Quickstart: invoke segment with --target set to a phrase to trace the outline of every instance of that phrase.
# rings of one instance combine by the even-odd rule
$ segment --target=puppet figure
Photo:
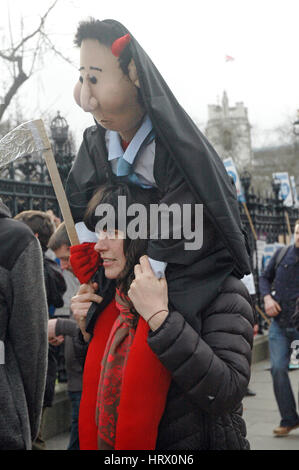
[[[121,24],[114,20],[97,21],[92,19],[79,25],[74,43],[80,48],[79,78],[74,91],[75,100],[84,111],[93,114],[95,124],[84,131],[83,141],[68,178],[66,190],[81,244],[72,248],[72,266],[81,282],[88,282],[93,274],[98,284],[98,294],[104,298],[95,314],[87,315],[87,331],[92,332],[99,313],[112,305],[115,289],[114,281],[108,281],[98,266],[100,260],[86,242],[96,242],[96,237],[86,227],[83,220],[88,203],[100,185],[110,182],[125,181],[159,193],[159,203],[169,206],[176,204],[183,210],[184,206],[191,207],[193,226],[196,215],[195,205],[203,205],[202,243],[199,249],[186,249],[186,239],[171,236],[175,231],[174,226],[170,228],[170,238],[165,240],[162,236],[149,240],[147,253],[152,268],[157,277],[166,275],[170,309],[179,311],[196,331],[201,331],[201,314],[222,291],[223,284],[231,275],[242,292],[241,278],[251,270],[234,187],[221,160],[211,145],[179,104],[155,66],[131,33]],[[85,400],[85,410],[95,405]],[[93,361],[99,361],[95,351]],[[94,343],[90,350],[96,349]]]
[[[66,190],[81,242],[91,241],[82,220],[88,203],[98,186],[112,179],[126,179],[143,187],[158,188],[161,194],[160,203],[185,205],[203,204],[202,245],[198,250],[185,250],[185,239],[150,240],[148,252],[153,270],[158,276],[164,274],[165,268],[169,283],[170,297],[175,307],[194,313],[194,309],[203,308],[213,300],[224,280],[232,273],[239,278],[250,272],[249,259],[244,240],[235,190],[221,160],[207,140],[179,104],[156,68],[139,44],[124,26],[113,20],[91,20],[80,24],[74,41],[80,48],[80,66],[79,79],[74,91],[76,102],[87,112],[91,112],[95,120],[95,125],[85,130],[82,144],[69,176]],[[192,282],[194,278],[202,280],[202,288],[195,303],[192,294]]]

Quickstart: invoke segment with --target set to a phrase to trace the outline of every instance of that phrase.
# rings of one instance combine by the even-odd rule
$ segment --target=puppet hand
[[[92,275],[97,271],[98,267],[101,263],[100,255],[94,250],[95,243],[81,243],[83,244],[75,245],[70,247],[70,262],[74,273],[82,285],[88,283]]]
[[[53,346],[58,346],[63,343],[64,339],[64,336],[60,335],[61,336],[54,337],[50,339],[49,340],[49,344],[51,344]]]
[[[57,318],[53,318],[55,319],[49,319],[48,322],[48,340],[55,338],[56,334],[55,332],[57,320]]]
[[[130,287],[128,294],[137,312],[148,322],[151,329],[156,329],[165,319],[168,314],[168,292],[166,278],[157,279],[152,270],[147,256],[142,256],[140,259],[140,264],[137,264],[134,269],[135,274],[135,278]]]

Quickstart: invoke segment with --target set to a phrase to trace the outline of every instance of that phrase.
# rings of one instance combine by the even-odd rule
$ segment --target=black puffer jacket
[[[168,395],[165,411],[160,423],[157,444],[157,449],[170,450],[192,450],[249,449],[249,444],[246,438],[246,427],[242,417],[242,402],[250,377],[251,352],[253,341],[253,313],[247,288],[237,278],[230,276],[224,283],[218,296],[201,316],[201,328],[198,332],[176,311],[171,312],[159,329],[149,334],[148,343],[164,365],[171,373],[173,378]]]
[[[62,307],[64,303],[63,299],[63,295],[66,290],[66,284],[61,269],[56,262],[48,258],[44,252],[43,256],[44,266],[44,276],[48,308],[51,306],[57,308]],[[50,344],[49,343],[48,356],[48,363],[46,383],[44,399],[44,407],[51,407],[54,399],[55,391],[55,385],[57,373],[57,362],[58,348]]]

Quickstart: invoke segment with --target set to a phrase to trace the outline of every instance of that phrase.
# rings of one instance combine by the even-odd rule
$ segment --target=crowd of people
[[[76,102],[84,111],[92,114],[96,124],[85,130],[82,144],[67,180],[66,192],[80,243],[71,247],[67,232],[69,221],[60,222],[52,212],[24,211],[12,219],[5,205],[0,205],[0,338],[5,347],[5,359],[0,366],[0,449],[46,449],[43,432],[45,409],[53,405],[59,357],[63,344],[68,389],[72,410],[69,450],[246,450],[250,448],[242,415],[242,400],[248,392],[254,332],[256,322],[251,294],[242,279],[251,272],[248,242],[241,221],[235,186],[217,153],[181,107],[147,54],[125,27],[116,21],[91,19],[78,26],[75,43],[80,49],[80,76],[74,91]],[[266,312],[272,319],[269,337],[274,389],[283,420],[274,435],[287,435],[299,422],[285,367],[290,342],[297,339],[295,304],[298,296],[299,226],[296,222],[294,244],[276,261],[270,263],[261,280]],[[152,207],[161,207],[161,218],[152,231]],[[169,217],[170,208],[178,208],[183,218]],[[136,206],[142,207],[141,219],[136,218]],[[168,215],[167,238],[165,232],[164,215]],[[123,200],[128,209],[124,218]]]
[[[0,317],[5,329],[5,367],[0,368],[3,377],[0,388],[1,415],[0,444],[1,449],[47,449],[43,438],[44,410],[53,404],[57,374],[58,348],[63,342],[68,391],[72,409],[69,450],[87,449],[144,448],[167,449],[216,448],[216,443],[210,444],[216,428],[223,432],[223,442],[218,436],[217,447],[233,448],[248,448],[240,405],[250,378],[250,359],[254,321],[247,288],[241,289],[232,277],[227,280],[221,294],[200,317],[200,331],[197,325],[199,318],[186,320],[178,310],[170,310],[166,278],[156,278],[146,255],[147,240],[126,240],[118,227],[113,233],[102,230],[96,243],[85,244],[73,251],[72,265],[70,261],[71,246],[64,222],[57,221],[55,226],[53,214],[39,211],[24,211],[12,219],[7,208],[1,203],[1,238],[7,249],[1,255],[1,292],[10,285],[0,303],[7,308]],[[295,223],[294,243],[276,251],[260,278],[260,287],[267,316],[272,318],[269,334],[269,346],[274,393],[281,416],[281,422],[273,432],[277,436],[285,436],[299,425],[299,419],[288,375],[291,342],[299,339],[299,221]],[[117,207],[117,195],[125,195],[131,203],[142,200],[147,209],[153,200],[146,191],[129,183],[102,186],[88,206],[85,219],[86,226],[94,230],[96,207],[104,201]],[[231,423],[234,433],[228,442],[223,421]],[[63,303],[69,315],[58,316]],[[93,273],[90,282],[84,283],[87,271]],[[240,323],[240,309],[244,312]]]

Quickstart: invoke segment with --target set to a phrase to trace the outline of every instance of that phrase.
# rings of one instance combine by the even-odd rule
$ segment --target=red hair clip
[[[129,33],[119,38],[114,41],[111,47],[111,50],[114,56],[119,57],[122,52],[128,43],[130,42],[131,38],[130,34]]]

